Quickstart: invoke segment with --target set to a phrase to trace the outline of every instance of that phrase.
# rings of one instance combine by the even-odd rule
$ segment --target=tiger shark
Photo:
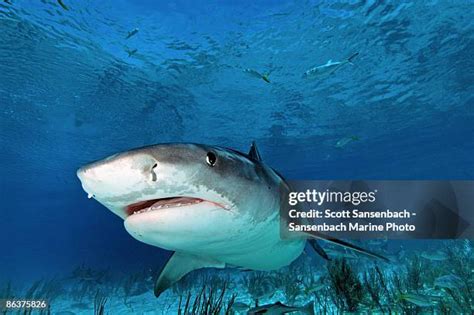
[[[302,254],[308,239],[313,249],[328,260],[328,256],[315,240],[321,238],[373,256],[377,255],[345,242],[318,234],[283,239],[280,234],[280,209],[283,195],[291,190],[282,177],[263,162],[254,142],[248,154],[221,147],[187,143],[171,143],[144,147],[113,155],[103,160],[97,161],[80,168],[76,173],[89,197],[93,198],[124,220],[124,227],[131,236],[141,242],[174,252],[159,274],[154,290],[157,297],[186,274],[197,269],[211,267],[215,268],[236,267],[245,269],[266,271],[275,270],[288,265]]]

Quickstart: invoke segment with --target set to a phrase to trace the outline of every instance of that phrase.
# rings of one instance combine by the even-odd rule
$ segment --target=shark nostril
[[[152,166],[151,171],[152,177],[152,181],[156,181],[157,180],[157,176],[155,172],[155,168],[157,167],[157,163],[156,163]]]

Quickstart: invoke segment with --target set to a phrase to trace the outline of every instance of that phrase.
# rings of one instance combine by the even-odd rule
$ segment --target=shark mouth
[[[164,198],[147,200],[134,203],[127,206],[125,210],[128,216],[141,213],[163,209],[183,207],[186,206],[190,206],[202,203],[209,203],[214,205],[225,209],[226,207],[218,203],[213,202],[205,200],[199,198],[187,197],[171,197],[167,198]]]

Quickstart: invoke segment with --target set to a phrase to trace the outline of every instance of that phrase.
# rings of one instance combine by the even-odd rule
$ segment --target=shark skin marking
[[[201,268],[214,267],[237,266],[246,269],[267,271],[275,270],[288,265],[302,254],[308,238],[326,238],[322,235],[305,235],[291,239],[280,239],[280,195],[290,191],[284,179],[262,162],[255,143],[251,148],[249,155],[221,147],[187,143],[169,143],[140,148],[115,155],[79,168],[77,174],[86,193],[124,220],[124,227],[131,236],[141,242],[175,252],[163,269],[155,286],[155,296],[159,295],[188,272]],[[321,247],[312,244],[322,257],[328,258]],[[351,247],[345,242],[339,245]]]

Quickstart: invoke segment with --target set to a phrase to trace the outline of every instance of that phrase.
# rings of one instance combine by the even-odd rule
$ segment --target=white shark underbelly
[[[229,239],[223,248],[212,248],[208,255],[227,264],[240,267],[247,269],[267,271],[270,270],[275,270],[288,265],[298,257],[300,256],[305,246],[306,240],[302,239],[288,240],[282,240],[280,236],[279,224],[278,220],[273,220],[266,227],[257,226],[254,231],[247,230],[235,235],[233,239]]]
[[[146,218],[135,215],[126,219],[124,223],[126,230],[136,239],[147,244],[173,251],[189,254],[194,256],[207,257],[224,264],[248,269],[261,270],[274,270],[289,264],[301,254],[305,245],[305,240],[301,239],[295,240],[281,240],[280,235],[280,226],[278,210],[274,211],[274,216],[250,225],[247,217],[236,219],[231,212],[214,211],[204,208],[200,209],[195,207],[191,209],[179,209],[160,210],[148,214]],[[176,230],[174,222],[170,221],[167,211],[174,211],[176,223],[180,222],[180,231]],[[201,217],[191,214],[202,211]],[[159,220],[166,215],[168,220]],[[181,210],[180,216],[176,213]],[[183,230],[189,232],[183,234]],[[190,237],[186,234],[194,236]]]

